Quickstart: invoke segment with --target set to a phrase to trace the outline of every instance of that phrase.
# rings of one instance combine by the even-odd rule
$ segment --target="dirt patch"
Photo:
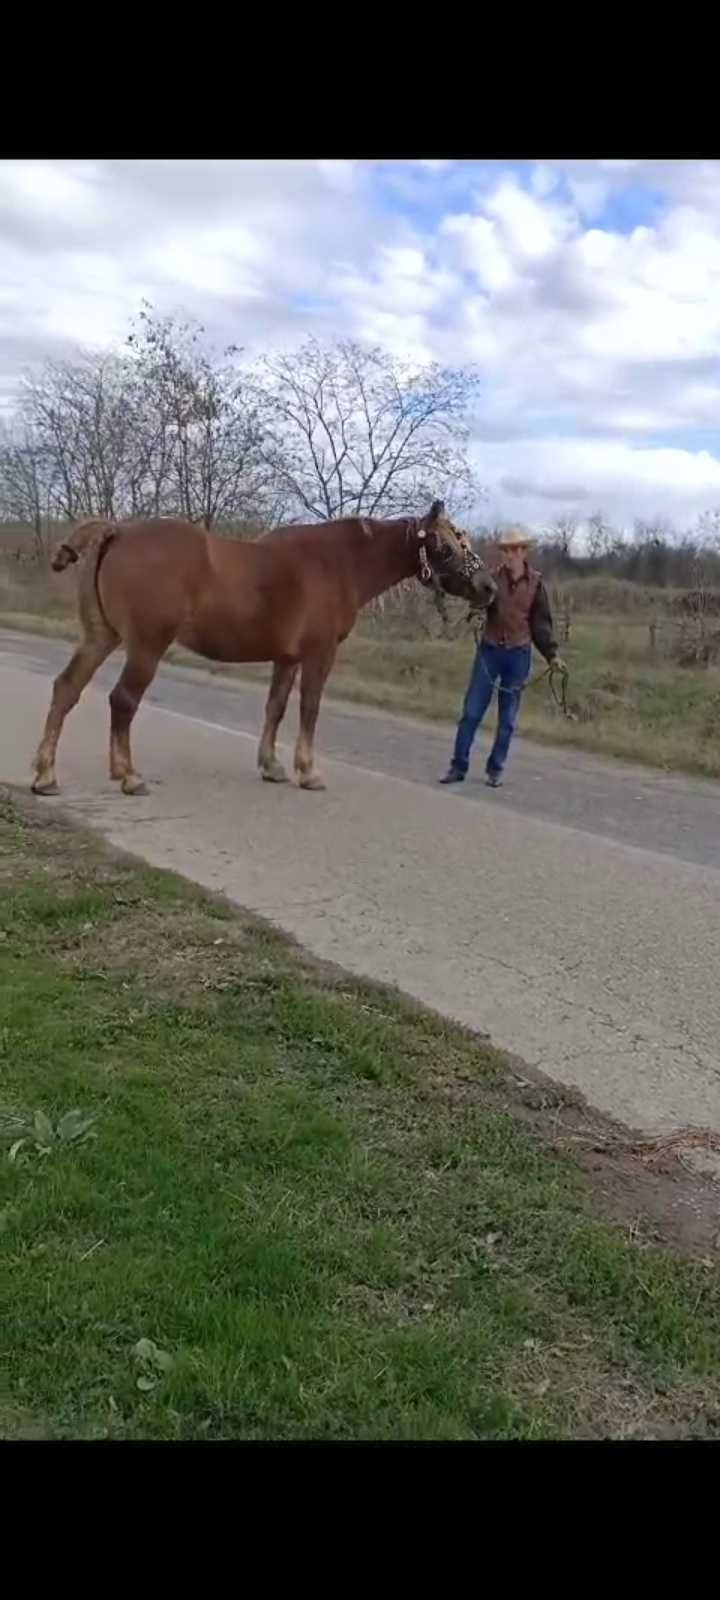
[[[701,1170],[703,1146],[712,1136],[691,1129],[657,1140],[635,1139],[626,1128],[594,1111],[578,1094],[561,1089],[521,1064],[513,1062],[518,1094],[512,1108],[534,1127],[540,1139],[574,1156],[591,1181],[596,1210],[607,1219],[628,1225],[630,1236],[638,1243],[660,1243],[715,1261],[720,1253],[720,1183],[714,1175],[716,1156],[711,1147],[706,1170]]]
[[[720,1256],[720,1164],[714,1145],[718,1137],[690,1128],[657,1140],[636,1137],[631,1131],[589,1106],[578,1092],[555,1084],[535,1069],[512,1056],[507,1080],[501,1087],[447,1079],[441,1084],[447,1097],[459,1103],[477,1101],[512,1114],[531,1127],[539,1142],[574,1157],[590,1181],[595,1215],[625,1225],[634,1243],[667,1245],[715,1264]]]

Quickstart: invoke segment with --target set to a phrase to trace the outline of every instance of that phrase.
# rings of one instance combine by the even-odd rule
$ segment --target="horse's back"
[[[106,547],[97,570],[97,593],[106,622],[126,641],[163,650],[174,640],[202,655],[218,660],[263,660],[296,657],[321,642],[345,637],[358,610],[349,542],[359,538],[357,525],[298,525],[275,531],[256,541],[227,540],[181,519],[161,518],[122,523]]]

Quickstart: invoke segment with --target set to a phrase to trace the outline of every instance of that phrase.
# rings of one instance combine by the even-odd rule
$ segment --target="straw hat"
[[[519,527],[503,530],[497,543],[501,549],[512,549],[522,547],[530,547],[536,542],[532,534]]]

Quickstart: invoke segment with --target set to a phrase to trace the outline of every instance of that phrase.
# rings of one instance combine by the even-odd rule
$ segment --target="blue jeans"
[[[510,647],[483,642],[477,650],[460,720],[457,729],[452,765],[463,774],[467,773],[472,745],[478,728],[490,704],[495,684],[499,682],[498,699],[498,718],[495,739],[486,764],[488,774],[500,775],[505,763],[516,722],[522,690],[529,677],[531,662],[531,646]]]

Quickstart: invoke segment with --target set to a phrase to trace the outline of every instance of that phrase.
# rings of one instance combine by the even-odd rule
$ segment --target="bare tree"
[[[47,363],[24,379],[11,429],[0,443],[0,495],[6,511],[32,527],[39,542],[49,519],[93,514],[114,517],[179,513],[208,527],[224,523],[249,534],[297,517],[326,518],[360,513],[390,514],[440,495],[458,508],[477,492],[468,464],[465,414],[477,380],[472,373],[437,367],[413,371],[384,354],[347,341],[325,349],[312,340],[295,356],[268,357],[251,371],[243,370],[233,345],[218,355],[207,345],[200,324],[157,315],[145,304],[121,353],[81,354],[71,360]]]
[[[702,513],[699,518],[697,530],[700,543],[708,550],[720,552],[720,508],[713,508]]]
[[[46,364],[37,374],[26,377],[21,388],[20,411],[37,460],[44,465],[44,476],[49,485],[50,511],[70,519],[85,511],[108,516],[119,515],[127,499],[128,463],[134,444],[131,412],[125,391],[123,362],[114,356],[82,355],[77,360]]]
[[[468,429],[465,418],[479,379],[471,370],[431,366],[415,370],[378,348],[369,349],[350,339],[325,347],[312,338],[294,353],[261,357],[251,378],[263,429],[262,454],[276,481],[285,488],[296,518],[327,520],[361,514],[392,515],[437,494],[458,507],[479,495],[467,458]]]
[[[60,363],[49,362],[22,382],[15,433],[28,442],[21,447],[13,437],[2,456],[6,504],[11,496],[23,520],[38,528],[40,486],[48,492],[44,513],[72,520],[83,513],[107,516],[181,514],[208,527],[221,520],[273,522],[287,512],[287,489],[276,481],[260,449],[260,425],[256,408],[246,393],[232,347],[220,359],[205,345],[200,325],[158,318],[145,306],[122,354],[82,355]]]
[[[0,512],[3,517],[32,529],[36,555],[39,560],[45,556],[52,492],[52,469],[44,455],[39,442],[33,435],[29,428],[16,419],[14,425],[5,425],[0,436]]]
[[[220,360],[204,345],[202,325],[155,316],[151,307],[145,305],[128,340],[131,361],[129,381],[133,413],[141,445],[144,478],[155,514],[167,507],[169,501],[180,514],[209,526],[220,520],[241,519],[259,511],[266,501],[271,510],[277,495],[268,463],[261,451],[261,432],[257,407],[244,385],[237,364],[238,349],[230,345]]]
[[[571,556],[573,544],[576,538],[578,522],[577,517],[571,514],[563,514],[557,517],[550,530],[550,540],[555,546],[559,554],[563,559],[567,559]]]
[[[615,538],[614,531],[601,510],[597,510],[589,517],[587,527],[587,547],[589,557],[594,561],[607,557],[612,549]]]

